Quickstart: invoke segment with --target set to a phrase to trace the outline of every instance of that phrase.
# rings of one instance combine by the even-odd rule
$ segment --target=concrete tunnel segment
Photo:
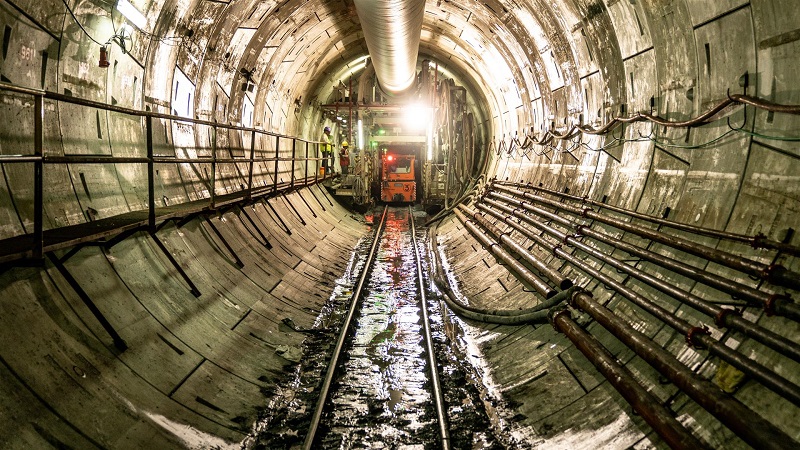
[[[324,289],[345,270],[347,253],[368,230],[315,186],[246,207],[273,247],[268,250],[250,223],[235,210],[210,218],[245,264],[240,271],[203,217],[163,227],[157,235],[202,293],[196,297],[147,233],[136,233],[106,251],[86,246],[63,264],[129,346],[121,353],[50,259],[43,268],[15,267],[0,274],[0,440],[6,447],[159,448],[233,446],[245,438],[260,406],[295,356],[303,335],[281,325],[286,317],[302,328],[310,326],[330,292]],[[477,99],[472,107],[496,143],[527,131],[574,123],[601,124],[614,116],[652,110],[678,121],[697,114],[730,93],[746,92],[781,103],[800,103],[796,82],[800,14],[791,1],[588,1],[530,2],[429,2],[420,51],[449,67]],[[255,125],[315,139],[323,113],[311,101],[338,83],[337,74],[366,52],[351,2],[133,2],[145,12],[149,33],[182,33],[182,46],[150,41],[141,32],[127,54],[112,46],[107,70],[96,66],[98,46],[82,33],[61,3],[19,1],[0,7],[3,33],[2,75],[5,82],[138,109],[171,112],[179,99],[191,103],[187,114],[241,123],[244,110],[252,111]],[[725,119],[687,131],[637,124],[624,128],[621,144],[599,152],[612,138],[587,137],[575,154],[495,154],[488,176],[536,183],[658,216],[669,206],[674,220],[782,240],[798,222],[798,152],[796,143],[737,133],[715,145],[702,147],[730,130]],[[474,341],[483,358],[475,361],[481,375],[513,400],[509,409],[548,447],[625,448],[663,444],[565,339],[548,325],[532,327],[475,327]],[[145,208],[147,196],[141,167],[70,165],[49,167],[44,220],[48,230]],[[144,137],[141,122],[47,102],[44,134],[48,152],[54,154],[135,156]],[[451,217],[439,227],[439,238],[465,293],[480,304],[523,308],[530,294]],[[594,323],[587,327],[707,442],[718,449],[747,447]],[[715,376],[716,364],[673,333],[584,274],[573,270],[576,281],[707,378]],[[31,229],[29,172],[6,164],[0,206],[2,239]],[[0,142],[3,155],[19,154],[34,133],[29,96],[3,93]],[[798,439],[798,407],[751,382],[733,395]],[[208,196],[204,174],[174,164],[160,168],[159,198],[172,205]],[[208,142],[208,129],[169,127],[154,132],[157,147],[181,156]],[[744,129],[791,139],[798,127],[797,117],[759,111],[749,115]],[[735,335],[727,341],[798,384],[798,365]],[[95,37],[115,19],[93,2],[69,3],[80,23]],[[751,318],[797,342],[800,334],[795,323],[754,311]],[[709,243],[766,262],[773,256],[744,246],[705,240]],[[664,299],[677,314],[700,323],[700,314]],[[714,297],[708,288],[676,276],[681,287]],[[240,179],[231,165],[221,186],[232,190]],[[193,93],[175,88],[179,74],[193,84]],[[723,114],[735,124],[744,117],[732,109]],[[798,259],[783,256],[782,263],[797,271]],[[636,289],[654,296],[652,288],[627,280]],[[740,276],[713,264],[709,268],[732,278]],[[699,258],[675,254],[694,265],[706,266]],[[286,221],[290,235],[275,218]],[[599,267],[621,279],[612,268]]]

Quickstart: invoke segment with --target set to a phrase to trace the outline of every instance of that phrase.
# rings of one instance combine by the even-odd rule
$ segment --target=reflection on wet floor
[[[432,412],[432,398],[429,392],[417,294],[416,270],[407,209],[389,209],[386,226],[357,323],[352,345],[348,351],[338,382],[331,394],[334,410],[323,419],[323,428],[328,430],[321,440],[325,448],[394,448],[398,446],[425,448],[435,437],[435,418]]]
[[[412,450],[440,449],[432,397],[428,391],[428,377],[417,298],[413,249],[407,221],[407,209],[391,209],[383,240],[355,329],[355,339],[349,348],[331,395],[337,411],[329,404],[314,449],[358,449],[362,448]],[[363,270],[372,239],[367,235],[356,249],[344,274],[339,280],[304,342],[300,362],[275,389],[254,427],[252,435],[243,442],[243,448],[253,450],[297,449],[304,440],[319,393],[319,388],[351,297],[355,281]],[[527,448],[498,428],[497,418],[492,419],[485,407],[494,401],[481,382],[480,375],[469,363],[475,351],[462,348],[467,339],[462,329],[465,325],[444,308],[438,293],[429,278],[428,259],[423,252],[423,275],[429,301],[429,312],[449,421],[452,448],[492,450],[504,448]],[[425,249],[428,240],[427,233],[418,229],[417,245]],[[368,213],[364,220],[370,224],[377,218]],[[418,211],[415,215],[425,217],[424,212]]]

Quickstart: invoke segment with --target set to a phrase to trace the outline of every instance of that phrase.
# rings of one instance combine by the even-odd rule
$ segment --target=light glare
[[[430,120],[431,112],[431,108],[426,107],[419,105],[411,105],[404,108],[404,114],[405,124],[411,131],[420,131],[425,130]]]
[[[146,17],[139,11],[127,0],[118,0],[117,7],[118,11],[135,26],[140,29],[145,29],[147,22]]]

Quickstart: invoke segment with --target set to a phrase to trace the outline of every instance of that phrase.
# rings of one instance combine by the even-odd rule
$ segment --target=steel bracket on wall
[[[272,245],[264,234],[251,217],[246,211],[245,207],[240,206],[239,209],[242,213],[247,219],[260,237],[264,241],[266,249],[272,249]],[[241,221],[241,216],[239,216],[239,217]]]
[[[313,217],[317,219],[317,215],[299,191],[297,191],[297,194],[310,211],[311,212]]]
[[[326,211],[326,209],[322,202],[320,201],[318,197],[314,194],[313,189],[308,189],[308,191],[317,202],[320,206],[322,209],[322,211]]]
[[[316,185],[318,189],[322,192],[323,196],[328,202],[330,206],[333,206],[333,204],[324,191],[318,182]]]
[[[291,229],[290,229],[274,207],[269,201],[263,198],[261,199],[264,204],[269,207],[272,212],[278,220],[285,231],[288,235],[292,235],[292,233]]]
[[[163,243],[162,243],[154,232],[148,233],[154,241],[181,276],[184,280],[190,287],[190,292],[196,297],[200,297],[201,293],[194,284],[188,275],[179,264]]]
[[[51,261],[62,276],[66,280],[73,290],[90,311],[113,340],[114,345],[120,352],[124,352],[128,347],[123,338],[118,334],[114,328],[95,304],[93,301],[63,264],[62,260],[56,256],[52,251],[46,254]]]
[[[281,197],[282,196],[284,200],[297,216],[299,219],[302,225],[307,225],[307,224],[301,215],[294,206],[288,198],[284,193],[281,193]]]
[[[244,264],[238,256],[238,255],[230,245],[221,233],[216,227],[213,223],[209,217],[205,216],[204,218],[206,222],[217,236],[228,251],[234,259],[236,264],[239,268],[243,268]]]

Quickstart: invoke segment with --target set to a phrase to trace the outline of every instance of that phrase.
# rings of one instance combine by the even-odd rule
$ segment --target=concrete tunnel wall
[[[346,270],[350,251],[366,227],[352,219],[317,187],[270,200],[277,214],[287,223],[291,236],[279,226],[278,217],[261,202],[251,209],[273,248],[269,251],[236,211],[211,219],[245,264],[240,270],[204,221],[198,218],[178,228],[169,224],[158,235],[203,294],[195,298],[149,236],[142,232],[105,251],[95,248],[84,249],[64,264],[130,347],[122,353],[113,351],[112,341],[63,278],[50,264],[44,269],[13,269],[3,274],[2,357],[2,432],[4,448],[39,448],[66,446],[73,448],[210,448],[244,440],[263,402],[274,392],[276,380],[300,357],[300,345],[305,335],[281,322],[289,318],[298,329],[312,326],[336,279]],[[317,209],[315,218],[298,197],[313,195],[325,202],[326,210]],[[305,223],[286,204],[295,203]]]
[[[1,436],[9,448],[55,446],[133,448],[215,445],[242,440],[259,406],[303,337],[279,325],[284,317],[308,327],[327,296],[323,288],[345,270],[343,256],[367,230],[336,204],[314,218],[298,196],[316,204],[307,189],[288,196],[308,224],[304,226],[281,197],[269,200],[294,233],[282,231],[263,203],[253,207],[274,248],[269,252],[233,211],[213,220],[247,264],[239,272],[200,218],[178,229],[169,224],[159,235],[204,293],[196,300],[145,234],[135,235],[106,252],[85,247],[65,265],[132,347],[116,356],[108,338],[55,268],[13,268],[0,278],[2,363]],[[747,93],[781,103],[800,103],[796,82],[800,12],[790,0],[745,0],[531,1],[428,2],[421,49],[469,82],[494,142],[575,123],[601,124],[616,116],[652,110],[675,121],[696,115],[731,93],[743,92],[742,76],[748,72]],[[157,1],[133,2],[147,16],[146,30],[162,40],[134,30],[125,54],[117,43],[109,46],[111,67],[97,68],[98,48],[58,1],[0,2],[0,27],[4,30],[0,73],[3,81],[128,107],[258,126],[269,130],[315,138],[324,121],[319,106],[338,79],[333,75],[367,52],[351,2]],[[637,124],[624,127],[625,143],[602,152],[580,149],[539,155],[514,152],[495,155],[488,177],[535,183],[657,215],[670,206],[674,220],[742,233],[761,232],[778,241],[798,222],[798,152],[796,143],[762,139],[741,133],[704,148],[669,148],[638,137],[651,136],[690,147],[714,140],[729,129],[723,120],[687,132]],[[515,400],[511,408],[550,445],[627,448],[652,435],[572,347],[548,326],[478,328],[491,379]],[[133,165],[85,165],[47,166],[45,228],[53,228],[145,208],[147,195],[144,168]],[[140,120],[47,102],[45,132],[47,154],[141,156],[144,133]],[[529,304],[530,296],[451,218],[440,227],[440,237],[464,290],[477,302],[513,306]],[[29,169],[5,165],[0,199],[0,239],[31,230],[32,181]],[[4,92],[1,108],[0,149],[4,155],[29,153],[33,130],[31,97]],[[209,197],[209,175],[196,167],[176,164],[160,167],[157,196],[165,206]],[[157,121],[156,143],[161,153],[181,156],[208,155],[210,130]],[[710,378],[716,366],[653,321],[615,299],[610,306]],[[747,384],[736,396],[798,439],[798,409],[757,385]],[[106,4],[85,1],[68,3],[85,30],[101,43],[126,21]],[[715,448],[744,446],[690,401],[678,400],[673,408]],[[793,137],[797,117],[750,110],[745,130]],[[602,341],[663,399],[674,393],[644,364],[607,335]],[[749,354],[795,382],[800,381],[797,364],[754,350]],[[235,191],[243,180],[234,165],[221,165],[217,194]],[[779,318],[758,319],[796,342],[800,335],[796,325]],[[219,146],[247,147],[247,136],[222,133]],[[752,249],[723,243],[725,248],[766,262],[771,256]],[[612,295],[579,272],[576,276],[601,299]],[[581,142],[596,150],[612,138],[585,136]],[[270,168],[262,168],[255,185],[271,183]],[[174,85],[182,75],[193,84],[193,94]],[[745,118],[739,108],[724,112],[737,125]],[[498,279],[487,286],[481,263]],[[798,270],[796,259],[783,259],[783,265]],[[272,149],[270,140],[259,140],[257,148]],[[281,165],[284,182],[290,169]]]

